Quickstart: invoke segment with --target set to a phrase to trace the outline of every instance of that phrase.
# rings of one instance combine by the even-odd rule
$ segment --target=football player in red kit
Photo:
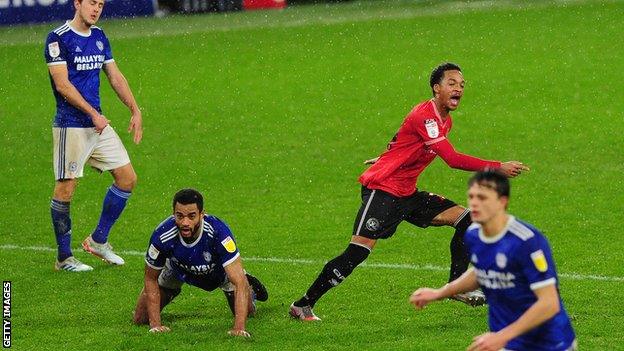
[[[455,228],[455,233],[451,242],[451,264],[449,281],[453,281],[468,269],[469,262],[463,240],[464,233],[471,223],[469,210],[443,197],[417,188],[417,177],[439,155],[450,167],[470,171],[479,171],[487,168],[496,169],[508,177],[514,177],[529,168],[517,161],[502,162],[477,158],[457,152],[447,138],[452,126],[451,112],[457,109],[463,95],[465,81],[459,66],[452,63],[443,63],[434,69],[429,80],[434,97],[415,106],[407,116],[386,150],[379,157],[365,162],[372,165],[360,176],[362,203],[355,220],[351,241],[345,251],[328,262],[302,298],[294,302],[290,308],[290,314],[293,318],[310,321],[320,319],[311,311],[316,302],[328,291],[342,282],[361,263],[366,259],[378,240],[391,237],[400,223],[404,220],[422,228],[447,225]],[[486,303],[480,291],[454,297],[460,301],[473,305]]]

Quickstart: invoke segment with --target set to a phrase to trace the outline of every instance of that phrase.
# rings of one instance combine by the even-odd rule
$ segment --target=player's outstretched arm
[[[509,161],[507,162],[503,162],[499,170],[509,178],[511,178],[515,177],[519,175],[524,171],[530,171],[529,167],[518,161]]]
[[[555,285],[553,284],[534,290],[537,300],[533,305],[514,322],[503,329],[495,333],[486,333],[478,336],[473,339],[473,343],[469,346],[468,350],[500,350],[511,340],[531,330],[540,325],[554,316],[559,312],[560,308],[559,296]]]
[[[369,159],[364,161],[364,164],[367,165],[371,165],[376,163],[379,159],[379,157],[374,157],[376,158]]]
[[[227,333],[232,336],[248,337],[252,336],[246,331],[245,326],[249,309],[250,293],[250,289],[248,281],[245,275],[240,257],[238,257],[231,263],[224,267],[226,273],[229,281],[235,286],[235,309],[234,324],[231,330]]]
[[[428,304],[433,301],[439,300],[450,297],[459,293],[475,290],[479,287],[474,268],[471,268],[459,278],[439,289],[423,288],[418,289],[412,293],[409,300],[411,304],[413,304],[416,309],[422,309]]]
[[[146,265],[145,267],[144,284],[144,291],[146,302],[147,313],[150,327],[149,332],[167,332],[171,330],[169,328],[161,324],[160,303],[160,289],[158,283],[158,278],[160,271],[152,268]]]
[[[131,112],[131,117],[128,132],[133,132],[134,134],[133,141],[137,144],[141,141],[143,132],[142,125],[142,115],[127,81],[113,60],[112,62],[106,63],[103,68],[111,86],[121,101],[128,107]]]
[[[56,90],[72,105],[90,116],[95,126],[96,131],[100,133],[109,124],[109,120],[102,115],[93,107],[88,103],[74,85],[70,82],[66,65],[62,64],[63,65],[56,65],[48,66],[50,74],[54,83]]]

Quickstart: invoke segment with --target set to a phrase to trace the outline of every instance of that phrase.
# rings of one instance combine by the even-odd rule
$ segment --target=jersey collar
[[[180,235],[178,236],[180,241],[182,245],[188,248],[194,247],[201,239],[202,238],[204,229],[203,228],[204,222],[204,218],[202,218],[200,223],[199,230],[200,228],[200,233],[195,241],[191,243],[186,243]]]
[[[71,25],[69,20],[67,20],[66,23],[71,30],[76,34],[83,37],[90,37],[91,35],[91,30],[90,27],[88,33],[84,33],[79,31],[76,29]]]
[[[439,112],[435,103],[434,99],[432,98],[430,101],[433,107],[433,109],[438,120],[441,126],[442,125],[446,125],[446,120],[442,119],[442,118]],[[450,118],[450,114],[449,112],[449,116]]]
[[[481,241],[488,244],[495,243],[502,239],[504,237],[508,230],[511,224],[515,221],[515,217],[512,215],[508,215],[508,220],[505,226],[501,232],[496,235],[492,237],[490,237],[486,236],[483,232],[482,226],[479,223],[479,227],[478,234]]]

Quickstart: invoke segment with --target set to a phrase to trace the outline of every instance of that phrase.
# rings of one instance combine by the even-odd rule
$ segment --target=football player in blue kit
[[[244,271],[240,254],[233,235],[226,223],[204,212],[202,195],[196,189],[181,189],[173,198],[173,215],[164,220],[152,234],[145,259],[144,287],[139,296],[133,319],[135,324],[149,324],[151,332],[166,332],[171,329],[162,325],[160,311],[179,294],[184,282],[210,292],[220,287],[224,293],[234,317],[234,326],[227,332],[233,336],[250,337],[245,327],[247,316],[255,314],[255,300],[264,301],[268,299],[267,290],[258,279]]]
[[[128,131],[134,133],[133,141],[138,144],[142,137],[142,115],[128,84],[115,62],[108,39],[102,30],[95,26],[104,7],[104,0],[74,0],[75,14],[74,18],[49,33],[45,45],[44,52],[56,105],[56,113],[53,125],[53,166],[56,180],[51,207],[51,214],[58,250],[55,269],[73,272],[89,271],[93,268],[74,258],[71,248],[72,225],[70,217],[70,204],[79,178],[83,177],[83,169],[87,164],[102,172],[110,171],[114,179],[105,196],[98,225],[84,240],[82,245],[85,250],[111,264],[123,266],[124,260],[114,253],[108,241],[109,232],[123,211],[135,185],[137,177],[122,141],[102,113],[99,94],[100,80],[100,71],[104,70],[109,83],[120,99],[130,110],[131,115]]]
[[[494,171],[477,172],[469,181],[468,202],[474,224],[466,232],[465,241],[473,266],[458,279],[438,289],[420,288],[411,295],[410,301],[417,309],[421,309],[431,301],[447,298],[461,292],[469,291],[482,287],[489,305],[488,319],[490,332],[474,337],[473,342],[466,350],[473,351],[523,350],[540,351],[571,351],[577,349],[575,334],[559,293],[558,278],[550,247],[544,235],[531,225],[507,213],[510,193],[509,181],[505,176]]]

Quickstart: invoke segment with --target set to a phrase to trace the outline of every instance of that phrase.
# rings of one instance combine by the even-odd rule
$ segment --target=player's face
[[[457,70],[448,70],[450,71],[445,71],[442,79],[440,83],[434,85],[435,98],[445,106],[447,110],[452,111],[456,110],[463,95],[464,89],[465,81],[461,72]]]
[[[103,9],[104,4],[104,0],[82,0],[82,2],[78,2],[78,0],[75,0],[75,6],[82,21],[89,26],[94,25],[98,21]]]
[[[187,238],[193,237],[196,232],[198,231],[203,214],[204,213],[199,211],[196,204],[191,204],[183,205],[185,204],[176,203],[174,209],[174,218],[180,234],[182,237]]]
[[[468,189],[468,205],[471,212],[471,218],[473,222],[483,224],[487,223],[497,216],[505,214],[508,198],[506,197],[500,197],[496,191],[487,186],[475,183]]]

